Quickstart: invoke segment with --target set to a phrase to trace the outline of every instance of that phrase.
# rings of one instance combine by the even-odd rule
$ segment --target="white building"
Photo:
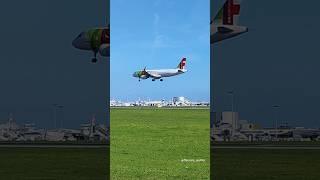
[[[187,99],[188,98],[183,97],[173,97],[172,100],[172,105],[175,106],[189,106],[193,104]]]

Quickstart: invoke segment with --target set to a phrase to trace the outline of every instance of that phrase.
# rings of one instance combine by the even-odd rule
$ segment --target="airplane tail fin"
[[[178,65],[177,68],[182,69],[180,70],[186,69],[186,58],[183,58]]]
[[[213,23],[216,25],[238,25],[238,22],[240,14],[240,8],[241,0],[226,0],[225,4],[223,6],[218,12],[218,13],[215,17]]]

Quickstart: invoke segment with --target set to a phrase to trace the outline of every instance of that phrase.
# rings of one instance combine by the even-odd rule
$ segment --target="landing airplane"
[[[79,34],[78,37],[73,40],[72,44],[75,48],[83,50],[88,50],[93,51],[94,55],[93,59],[92,57],[92,62],[95,63],[97,62],[97,54],[98,52],[101,56],[110,57],[110,26],[102,28],[96,28],[85,31]]]
[[[216,16],[213,21],[211,19],[210,26],[210,44],[213,44],[217,42],[237,36],[244,33],[248,32],[248,28],[243,26],[239,26],[238,23],[239,18],[240,14],[240,1],[242,0],[227,0]]]
[[[151,70],[147,70],[145,67],[142,71],[138,71],[134,72],[133,77],[139,78],[139,82],[141,79],[145,79],[152,78],[152,81],[155,81],[156,79],[160,79],[160,81],[163,81],[163,79],[161,78],[175,76],[187,72],[186,67],[186,58],[183,58],[179,64],[178,64],[177,68],[173,69],[167,69]]]

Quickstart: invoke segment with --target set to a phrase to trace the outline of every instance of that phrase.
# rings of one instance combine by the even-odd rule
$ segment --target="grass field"
[[[108,163],[109,159],[108,155],[109,151],[109,148],[40,148],[0,148],[0,179],[7,180],[106,180],[109,171],[109,167]]]
[[[320,150],[292,149],[274,149],[270,150],[262,149],[214,149],[211,153],[212,157],[211,161],[212,179],[223,180],[278,180],[320,180]]]
[[[117,109],[111,109],[111,175],[112,179],[199,179],[209,179],[210,164],[209,121],[209,109],[166,109],[156,108],[152,109],[121,108]]]

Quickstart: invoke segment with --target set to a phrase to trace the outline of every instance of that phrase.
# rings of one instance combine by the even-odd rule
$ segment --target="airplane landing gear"
[[[155,79],[152,79],[152,81],[155,81]]]
[[[160,81],[163,81],[163,79],[160,79]]]

